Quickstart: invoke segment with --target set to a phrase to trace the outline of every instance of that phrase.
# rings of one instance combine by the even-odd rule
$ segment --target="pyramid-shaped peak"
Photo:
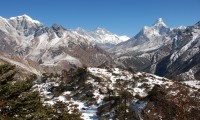
[[[167,27],[167,26],[164,22],[162,18],[158,18],[155,23],[154,26],[162,26]]]
[[[158,18],[157,22],[158,21],[159,22],[163,22],[163,19],[162,18]]]

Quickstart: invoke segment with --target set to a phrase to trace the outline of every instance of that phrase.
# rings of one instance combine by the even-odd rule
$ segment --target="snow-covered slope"
[[[125,113],[117,113],[125,108],[119,106],[127,107],[130,111],[126,112],[131,114],[131,119],[138,116],[142,118],[146,116],[139,113],[142,111],[150,111],[145,115],[155,114],[159,114],[160,111],[153,111],[154,107],[149,108],[148,106],[152,104],[152,102],[159,102],[153,97],[149,97],[152,95],[159,94],[159,92],[163,92],[158,99],[162,99],[161,97],[166,96],[167,100],[165,99],[161,102],[167,102],[167,104],[172,105],[173,102],[168,102],[171,100],[177,99],[181,96],[186,99],[196,99],[195,102],[200,102],[198,96],[192,96],[197,93],[199,85],[195,85],[193,89],[192,83],[190,88],[189,82],[185,82],[188,86],[182,83],[178,83],[165,78],[160,77],[142,72],[135,73],[128,71],[116,68],[109,68],[105,69],[101,68],[90,68],[84,69],[80,69],[76,71],[69,71],[63,74],[59,77],[58,75],[54,77],[48,77],[48,75],[37,82],[33,89],[35,91],[39,91],[44,103],[48,105],[53,105],[60,101],[67,105],[70,113],[74,110],[78,110],[82,113],[82,117],[84,120],[113,119],[120,118],[120,115]],[[160,104],[155,104],[156,108],[171,109],[171,107]],[[165,112],[159,115],[165,119]],[[189,107],[194,107],[194,109],[200,109],[199,106],[191,106]],[[187,89],[188,93],[182,92]],[[186,103],[185,106],[186,106],[191,103]],[[128,117],[128,114],[125,116]],[[175,114],[179,114],[175,112]],[[144,105],[144,107],[141,106]]]
[[[74,33],[81,36],[82,37],[83,37],[99,45],[100,47],[105,48],[106,48],[106,49],[111,47],[121,42],[127,41],[130,38],[126,36],[119,36],[115,34],[114,34],[107,30],[103,28],[101,28],[97,27],[99,28],[94,29],[96,30],[90,31],[89,32],[81,28],[77,28],[76,30],[73,30]]]

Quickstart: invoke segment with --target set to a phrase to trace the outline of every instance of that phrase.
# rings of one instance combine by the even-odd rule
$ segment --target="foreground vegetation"
[[[33,85],[33,81],[36,80],[36,76],[34,75],[29,76],[27,80],[21,81],[16,81],[14,76],[18,74],[18,70],[14,66],[7,64],[1,64],[0,67],[0,119],[3,120],[17,119],[22,120],[22,119],[33,120],[44,120],[49,119],[70,120],[79,120],[80,118],[80,114],[69,114],[68,112],[62,104],[62,102],[58,103],[54,106],[53,107],[49,106],[44,106],[42,102],[38,93],[36,92],[32,92],[31,89]]]

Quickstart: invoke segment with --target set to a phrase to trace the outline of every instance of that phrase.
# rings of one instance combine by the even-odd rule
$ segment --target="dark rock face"
[[[34,36],[35,37],[37,37],[45,33],[47,33],[51,32],[49,28],[47,27],[38,27],[40,28],[36,29]]]
[[[61,38],[63,35],[63,31],[65,30],[61,25],[55,24],[51,27],[58,37]]]
[[[168,71],[167,70],[167,66],[170,62],[170,56],[167,56],[164,58],[157,64],[155,74],[160,76],[164,76],[170,72]]]

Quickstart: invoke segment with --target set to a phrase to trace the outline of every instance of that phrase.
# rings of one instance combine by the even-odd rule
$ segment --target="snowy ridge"
[[[188,27],[182,25],[180,26],[172,29],[179,29],[183,30],[187,28]]]
[[[9,20],[23,19],[25,19],[33,23],[37,24],[41,24],[39,21],[35,20],[34,20],[30,17],[27,15],[25,14],[21,16],[13,17],[9,18]]]

